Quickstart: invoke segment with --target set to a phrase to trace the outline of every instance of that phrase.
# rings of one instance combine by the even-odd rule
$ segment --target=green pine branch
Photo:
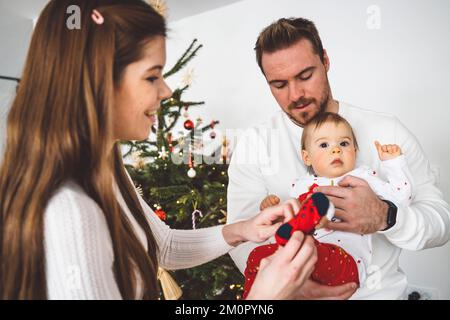
[[[193,48],[195,44],[197,41],[197,39],[194,39],[188,48],[183,54],[181,57],[170,70],[163,75],[164,79],[178,72],[185,66],[186,66],[189,61],[194,57],[195,57],[198,51],[204,45],[198,45],[194,50]],[[193,50],[192,52],[190,51]]]

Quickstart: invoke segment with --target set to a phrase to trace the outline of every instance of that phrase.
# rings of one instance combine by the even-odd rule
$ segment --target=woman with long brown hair
[[[35,27],[20,86],[8,116],[6,149],[0,172],[0,298],[5,299],[151,299],[157,296],[157,265],[170,269],[186,268],[202,264],[228,252],[232,247],[243,241],[263,241],[272,236],[281,222],[291,218],[299,203],[291,202],[265,210],[254,218],[228,225],[194,230],[172,230],[157,218],[142,198],[137,194],[123,165],[119,145],[120,140],[141,140],[147,138],[161,100],[170,97],[171,92],[161,76],[165,61],[165,43],[166,27],[164,19],[142,0],[51,0],[43,11]],[[249,298],[291,298],[310,274],[317,257],[310,238],[297,233],[285,248],[263,262]],[[66,24],[67,9],[75,4],[81,11],[81,28],[69,29]]]

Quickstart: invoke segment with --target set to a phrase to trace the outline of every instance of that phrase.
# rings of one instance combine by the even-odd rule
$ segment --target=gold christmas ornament
[[[163,0],[150,0],[149,3],[158,13],[166,19],[167,19],[168,9],[165,1]]]
[[[163,294],[166,300],[177,300],[181,297],[182,293],[181,289],[171,275],[164,269],[160,267],[158,269],[158,274],[157,276],[161,284]]]

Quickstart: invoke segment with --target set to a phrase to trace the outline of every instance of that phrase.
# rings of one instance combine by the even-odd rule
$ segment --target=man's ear
[[[324,60],[323,62],[326,70],[328,73],[330,66],[330,61],[328,56],[327,53],[326,49],[323,49],[323,60]]]
[[[309,154],[306,150],[301,150],[302,156],[302,158],[306,166],[308,166],[308,167],[312,165],[312,164]]]

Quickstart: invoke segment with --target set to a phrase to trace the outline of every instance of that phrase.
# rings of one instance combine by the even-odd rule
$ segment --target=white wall
[[[12,16],[5,14],[0,14],[0,75],[12,77],[20,77],[24,63],[33,27],[33,21],[22,17]],[[3,155],[2,151],[4,147],[4,143],[6,135],[5,133],[6,117],[16,89],[16,82],[10,81],[0,80],[0,155]]]
[[[253,49],[256,38],[261,29],[279,17],[301,16],[309,18],[316,23],[331,60],[330,81],[334,97],[358,106],[395,114],[418,138],[439,174],[440,187],[444,193],[446,201],[450,201],[450,171],[445,166],[450,156],[449,140],[450,134],[449,122],[450,80],[450,2],[445,0],[422,1],[388,0],[369,1],[363,0],[331,1],[269,0],[247,0],[172,23],[168,44],[168,67],[176,60],[194,37],[204,44],[198,56],[189,66],[195,69],[196,79],[186,97],[205,100],[207,104],[199,113],[205,119],[219,119],[223,128],[243,128],[265,119],[278,108],[256,64]],[[438,289],[440,298],[450,299],[450,244],[443,247],[419,252],[403,252],[401,259],[401,265],[412,284]],[[379,29],[369,29],[372,15],[366,12],[372,4],[380,10],[381,24]],[[169,83],[176,85],[177,81],[175,76]]]

